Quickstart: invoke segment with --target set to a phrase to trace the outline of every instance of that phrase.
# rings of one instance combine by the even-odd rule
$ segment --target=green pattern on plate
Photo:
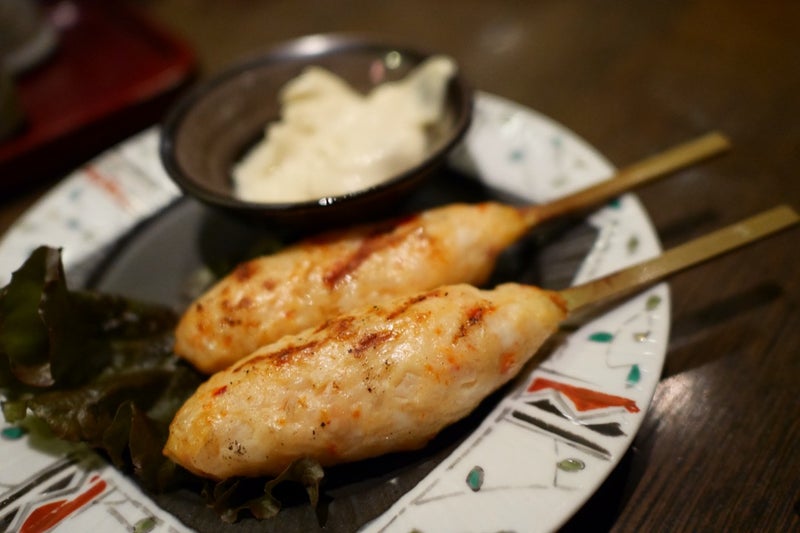
[[[576,472],[585,469],[585,463],[579,459],[571,458],[567,458],[557,463],[557,467],[561,470],[567,472]]]
[[[589,336],[589,340],[593,342],[604,343],[610,343],[614,338],[614,334],[607,332],[595,332]]]
[[[16,426],[8,427],[2,430],[2,437],[6,439],[12,440],[16,440],[20,438],[26,434],[26,430],[22,427]]]
[[[660,297],[656,295],[651,295],[647,300],[646,304],[646,308],[649,312],[654,310],[660,305],[661,301],[661,297]]]
[[[626,246],[628,254],[633,254],[638,250],[640,242],[638,236],[632,235],[628,240]]]
[[[471,490],[476,492],[480,490],[483,484],[484,480],[484,470],[481,466],[476,466],[471,469],[466,478],[467,485],[469,486]]]
[[[639,365],[635,364],[631,367],[625,382],[629,385],[635,385],[640,381],[641,377],[641,371]]]
[[[153,517],[149,517],[142,519],[135,524],[133,528],[133,533],[148,533],[154,529],[158,524],[157,520]]]

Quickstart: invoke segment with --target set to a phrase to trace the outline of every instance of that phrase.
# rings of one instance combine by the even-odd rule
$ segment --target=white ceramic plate
[[[627,450],[642,421],[660,375],[667,346],[669,322],[668,286],[661,284],[624,303],[568,335],[541,365],[528,369],[470,436],[380,517],[362,529],[373,532],[446,531],[551,531],[567,521],[603,482]],[[180,194],[162,171],[157,154],[157,130],[150,130],[105,153],[64,180],[21,218],[0,243],[0,285],[4,285],[34,247],[43,244],[62,247],[70,280],[80,284],[88,266],[140,221],[164,208]],[[46,524],[54,531],[186,531],[187,527],[157,506],[128,479],[86,450],[56,442],[34,442],[19,428],[3,425],[0,452],[0,519],[13,531]],[[528,109],[492,95],[478,93],[473,126],[451,163],[497,189],[531,201],[543,202],[595,183],[611,174],[612,168],[597,152],[565,128]],[[634,195],[625,195],[599,210],[589,219],[599,235],[573,281],[584,281],[651,257],[661,250],[648,217]]]

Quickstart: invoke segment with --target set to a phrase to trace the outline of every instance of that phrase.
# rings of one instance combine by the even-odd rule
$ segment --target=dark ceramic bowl
[[[458,72],[449,82],[445,115],[439,126],[429,155],[425,161],[371,188],[343,195],[296,203],[258,203],[237,199],[233,192],[232,168],[254,144],[262,139],[265,125],[280,118],[279,90],[290,80],[298,76],[306,66],[317,65],[326,68],[341,77],[356,89],[365,93],[381,82],[404,78],[410,70],[432,54],[363,37],[342,35],[314,35],[288,42],[273,49],[264,55],[235,66],[196,88],[179,101],[167,116],[161,130],[160,156],[168,174],[185,193],[209,205],[235,214],[265,219],[292,227],[305,227],[358,220],[372,213],[384,212],[414,189],[444,161],[447,154],[465,134],[472,116],[472,92]]]

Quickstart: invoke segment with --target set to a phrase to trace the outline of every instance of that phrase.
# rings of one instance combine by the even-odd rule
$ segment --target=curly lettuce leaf
[[[14,378],[26,385],[37,387],[47,387],[59,382],[75,382],[81,379],[75,375],[75,366],[70,363],[77,360],[91,341],[80,320],[70,312],[70,296],[67,289],[59,251],[48,247],[40,247],[35,250],[19,270],[13,273],[11,281],[0,294],[0,349],[8,358],[8,369]],[[93,360],[87,365],[78,365],[81,369],[96,364]],[[104,361],[96,361],[97,366],[102,365]]]
[[[8,422],[20,422],[31,416],[43,422],[54,436],[72,442],[81,442],[103,452],[120,468],[131,471],[148,487],[164,486],[165,472],[174,471],[161,452],[172,416],[205,378],[180,362],[172,351],[172,334],[177,316],[168,308],[133,301],[116,296],[68,289],[58,249],[41,247],[35,250],[0,294],[0,376],[4,395],[3,414]]]
[[[0,368],[0,384],[6,385],[16,383],[32,387],[62,387],[83,384],[108,367],[115,358],[123,357],[126,346],[119,341],[136,342],[146,338],[170,333],[177,317],[167,308],[135,302],[119,297],[68,289],[60,256],[60,250],[43,246],[34,250],[22,267],[12,274],[11,282],[0,291],[0,354],[4,354],[4,363]]]
[[[216,484],[198,479],[165,457],[162,452],[173,415],[206,377],[177,359],[172,351],[175,314],[165,307],[142,303],[112,295],[83,291],[71,291],[67,286],[59,250],[41,246],[35,250],[6,287],[0,289],[0,387],[5,398],[2,409],[7,422],[18,423],[32,417],[44,424],[54,436],[68,441],[84,443],[104,453],[116,467],[133,474],[146,489],[159,492],[182,486],[206,486],[204,493],[208,503],[225,521],[234,522],[247,513],[259,519],[274,517],[281,510],[281,500],[274,494],[280,485],[293,484],[303,488],[312,504],[316,507],[323,473],[319,463],[306,459],[296,461],[275,479],[230,479]]]
[[[316,508],[319,498],[319,487],[324,475],[323,469],[317,461],[304,457],[293,462],[276,478],[268,480],[236,478],[221,481],[205,489],[204,494],[209,505],[227,522],[232,523],[238,520],[241,512],[248,512],[257,519],[272,518],[278,514],[282,506],[281,501],[274,494],[277,488],[284,483],[298,484],[304,488],[312,506]]]

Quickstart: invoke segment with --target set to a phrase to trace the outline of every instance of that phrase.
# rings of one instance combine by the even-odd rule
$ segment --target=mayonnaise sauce
[[[354,90],[337,76],[319,67],[310,67],[281,90],[282,119],[267,126],[265,137],[233,170],[236,195],[245,200],[275,203],[307,201],[354,192],[371,187],[421,162],[429,151],[428,128],[443,117],[447,84],[456,69],[454,61],[442,56],[434,56],[419,66],[403,80],[384,83],[364,96]]]

